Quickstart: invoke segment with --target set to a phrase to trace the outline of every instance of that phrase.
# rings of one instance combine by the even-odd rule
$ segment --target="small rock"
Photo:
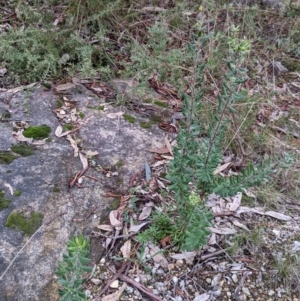
[[[96,285],[100,284],[102,281],[99,279],[93,278],[89,280]]]
[[[232,279],[234,283],[238,283],[238,276],[235,274],[233,274],[232,277]]]
[[[174,276],[172,279],[175,285],[177,284],[179,279],[177,278],[179,277]]]
[[[105,258],[102,258],[100,261],[100,265],[103,265],[105,262]]]
[[[243,287],[242,290],[246,296],[251,296],[251,294],[248,288],[247,287]]]
[[[268,293],[269,296],[273,296],[275,293],[275,291],[273,290],[269,290]]]
[[[208,284],[211,284],[212,280],[209,278],[207,278],[205,279]]]
[[[130,294],[133,293],[134,289],[130,286],[127,286],[125,290],[126,292]]]
[[[184,261],[180,259],[181,260],[177,260],[176,263],[177,266],[181,266],[184,265]]]
[[[110,285],[111,288],[118,288],[119,286],[119,282],[120,281],[117,280],[113,281]]]

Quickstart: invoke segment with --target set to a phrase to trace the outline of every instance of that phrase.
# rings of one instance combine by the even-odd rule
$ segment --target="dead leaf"
[[[90,157],[99,155],[100,154],[96,151],[93,151],[90,150],[86,151],[86,156]]]
[[[242,193],[237,193],[237,195],[231,198],[232,200],[232,202],[227,205],[229,206],[226,206],[230,211],[235,212],[239,207],[241,203],[242,195]]]
[[[72,109],[70,113],[70,117],[72,121],[73,122],[77,121],[77,115],[76,108],[75,108],[73,109]]]
[[[12,93],[13,93],[13,94],[26,89],[31,88],[35,85],[37,84],[35,83],[33,83],[25,86],[21,86],[11,89],[10,89],[5,92]]]
[[[219,174],[221,172],[226,169],[226,168],[232,164],[233,163],[230,162],[226,163],[218,167],[217,167],[213,173],[215,175]]]
[[[8,188],[12,196],[14,193],[13,189],[11,185],[7,183],[4,183],[4,186]]]
[[[86,170],[88,167],[88,161],[86,157],[80,152],[79,155],[81,162],[83,166],[83,170]]]
[[[97,225],[96,228],[97,228],[104,231],[111,232],[113,231],[113,227],[110,225]]]
[[[264,213],[265,215],[270,216],[277,219],[285,221],[288,221],[292,219],[291,217],[277,212],[271,211],[266,212]]]
[[[37,146],[38,146],[46,144],[46,138],[42,140],[35,140],[30,144]]]
[[[231,228],[220,228],[208,227],[209,230],[214,233],[224,235],[235,234],[236,232],[237,231]]]
[[[164,140],[168,150],[173,157],[173,155],[172,147],[169,141],[167,136],[165,136]]]
[[[210,298],[211,297],[210,294],[205,293],[200,295],[199,295],[194,298],[193,301],[208,301]]]
[[[182,260],[184,259],[189,264],[193,263],[193,261],[197,253],[198,252],[192,251],[194,252],[187,252],[179,253],[171,255],[171,259],[172,258],[176,260]]]
[[[150,150],[147,150],[148,152],[162,154],[166,154],[170,153],[169,149],[166,147],[162,147],[162,148]]]
[[[24,136],[23,137],[22,130],[19,130],[17,133],[13,131],[12,134],[14,138],[18,141],[22,142],[26,142],[30,144],[32,144],[33,140],[33,138],[28,138]]]
[[[115,113],[110,113],[106,115],[108,118],[113,119],[118,118],[118,117],[123,115],[125,113],[123,112],[119,112]]]
[[[112,226],[118,230],[121,230],[122,228],[122,223],[117,219],[115,215],[117,214],[117,210],[114,210],[110,212],[109,217],[110,222]]]
[[[160,248],[156,246],[152,243],[149,243],[148,245],[150,249],[149,252],[155,262],[162,266],[163,268],[167,268],[168,266],[168,262],[165,257],[164,257]]]
[[[145,225],[149,224],[149,222],[145,222],[138,225],[133,225],[129,228],[129,232],[133,232],[135,233],[139,232],[139,230],[143,228]]]
[[[58,92],[64,91],[67,90],[74,88],[75,88],[75,84],[71,83],[67,83],[65,84],[57,85],[54,89]]]
[[[77,144],[74,139],[70,138],[72,137],[68,135],[66,139],[70,142],[71,145],[74,150],[74,157],[77,157],[79,153],[79,150]]]
[[[63,131],[63,127],[60,125],[56,128],[55,133],[55,134],[57,137],[61,137],[61,135]]]
[[[146,204],[143,208],[141,213],[138,218],[138,220],[144,220],[149,217],[150,213],[151,214],[153,204],[154,205],[151,201],[151,203]]]
[[[109,295],[101,297],[101,300],[104,301],[115,301],[119,300],[119,299],[126,288],[127,286],[128,285],[124,282],[121,288],[117,291]]]
[[[172,239],[171,236],[167,236],[162,239],[160,241],[161,246],[164,248],[171,243]]]
[[[120,249],[124,258],[130,258],[131,248],[131,240],[127,240],[121,248],[122,249]]]
[[[161,12],[166,11],[166,9],[161,7],[153,6],[147,6],[142,8],[143,11],[154,12]]]
[[[233,221],[232,219],[232,222],[234,225],[239,227],[247,231],[250,231],[246,226],[238,221],[239,220],[234,219]]]
[[[300,241],[294,241],[294,245],[291,251],[293,253],[299,252],[300,250]]]

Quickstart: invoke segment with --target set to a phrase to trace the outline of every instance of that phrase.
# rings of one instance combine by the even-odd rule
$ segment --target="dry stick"
[[[33,238],[43,227],[49,224],[55,219],[58,217],[63,215],[67,213],[65,212],[56,216],[47,222],[46,222],[38,228],[35,232],[28,240],[24,245],[17,253],[6,269],[3,273],[0,278],[1,281],[5,275],[12,265],[16,259],[23,250]]]
[[[125,270],[126,266],[131,264],[131,262],[129,261],[125,261],[122,265],[121,267],[114,275],[101,291],[99,292],[99,296],[100,296],[105,293],[105,292],[116,279],[119,278],[121,273]],[[108,267],[110,271],[114,272],[111,270],[112,269]]]
[[[135,287],[146,295],[150,298],[155,301],[163,301],[163,300],[149,291],[148,290],[146,287],[137,282],[133,280],[127,276],[123,275],[120,275],[119,277],[121,280],[126,282]]]

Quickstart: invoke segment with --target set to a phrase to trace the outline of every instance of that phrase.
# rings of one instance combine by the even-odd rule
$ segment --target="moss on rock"
[[[5,199],[4,194],[4,193],[1,189],[0,192],[0,211],[3,210],[3,209],[8,207],[11,201],[10,199]]]
[[[18,145],[13,145],[11,146],[11,150],[15,153],[16,153],[24,157],[27,156],[33,155],[34,153],[34,147],[28,145],[22,144],[16,144]]]
[[[132,116],[127,114],[123,114],[123,118],[130,123],[133,123],[131,124],[135,123],[135,118]]]
[[[9,152],[4,151],[0,151],[0,164],[10,164],[13,160],[17,158],[18,157],[14,155]]]
[[[16,230],[21,231],[26,234],[28,235],[32,235],[40,226],[42,222],[43,218],[43,214],[36,212],[31,212],[29,217],[23,212],[19,212],[13,211],[8,217],[6,221],[5,226],[9,227]]]
[[[48,137],[50,132],[51,132],[51,128],[49,126],[45,125],[40,125],[42,126],[32,126],[26,129],[23,133],[24,136],[28,138],[32,138],[38,140],[40,140]]]

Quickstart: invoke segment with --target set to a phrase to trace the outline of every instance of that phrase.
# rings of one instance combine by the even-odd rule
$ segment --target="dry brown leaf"
[[[162,154],[166,154],[170,153],[169,149],[166,147],[162,147],[162,148],[150,150],[147,150],[148,152]]]
[[[263,213],[268,216],[270,216],[279,220],[288,221],[290,221],[292,218],[289,216],[276,212],[272,211],[268,211],[268,212]]]
[[[89,150],[87,151],[86,152],[86,156],[90,156],[89,157],[100,155],[99,154],[97,151],[93,151]]]
[[[35,140],[30,144],[37,146],[38,146],[46,144],[46,138],[42,140]]]
[[[144,220],[149,217],[150,213],[151,214],[153,203],[151,202],[147,204],[143,207],[143,208],[141,213],[138,218],[138,220]]]
[[[119,299],[126,288],[127,286],[126,282],[124,282],[121,288],[117,291],[109,295],[101,297],[101,300],[104,301],[115,301],[119,300]]]
[[[122,223],[117,219],[115,215],[117,214],[117,210],[114,210],[110,212],[109,217],[110,222],[112,226],[118,230],[121,230],[122,228]]]
[[[232,164],[233,163],[230,162],[226,163],[222,165],[217,167],[213,173],[215,175],[219,174],[221,172],[226,169],[226,168]]]
[[[14,138],[18,141],[23,142],[28,142],[26,143],[32,144],[33,140],[33,138],[28,138],[24,136],[23,135],[21,130],[20,130],[16,133],[17,132],[12,132]]]
[[[73,108],[70,113],[70,117],[72,121],[73,122],[77,121],[77,113],[76,108]]]
[[[125,113],[123,112],[118,112],[114,113],[110,113],[106,115],[108,118],[113,119],[118,118],[118,117],[123,115]]]
[[[77,144],[74,139],[70,138],[72,137],[68,135],[66,139],[70,142],[71,145],[74,150],[74,157],[77,157],[79,153],[79,150]]]
[[[5,92],[12,93],[13,93],[13,94],[26,89],[31,88],[35,85],[37,84],[35,83],[33,83],[25,86],[21,86],[11,89],[10,89]]]
[[[113,227],[110,225],[98,225],[95,227],[104,231],[111,232],[113,231]]]
[[[14,193],[13,189],[11,185],[7,183],[4,183],[4,186],[8,188],[12,196]]]
[[[150,249],[149,250],[150,255],[152,256],[153,260],[164,268],[167,268],[168,266],[168,262],[165,257],[164,257],[160,248],[156,246],[152,243],[149,243],[148,245]]]
[[[55,131],[55,135],[60,138],[63,131],[63,127],[60,125],[58,125]]]
[[[185,259],[188,264],[190,263],[193,263],[193,261],[197,253],[198,252],[192,251],[194,252],[186,252],[174,254],[170,256],[172,258],[176,260],[181,260]]]
[[[133,225],[129,228],[129,232],[133,232],[135,233],[139,232],[139,230],[143,228],[145,225],[149,224],[149,222],[145,222],[138,225]]]
[[[83,170],[86,170],[88,167],[88,161],[86,157],[80,152],[79,155],[81,162],[83,166]]]
[[[236,232],[237,231],[231,228],[220,228],[208,227],[209,230],[213,233],[224,235],[235,234]]]
[[[232,222],[234,225],[239,227],[247,231],[250,231],[246,226],[238,221],[239,220],[234,219],[233,221],[232,219]]]
[[[172,156],[173,156],[172,146],[171,145],[169,141],[167,136],[165,136],[164,140],[167,148]]]
[[[131,240],[127,240],[121,248],[122,249],[120,249],[124,258],[130,258],[131,248]]]
[[[156,12],[161,12],[166,11],[166,9],[161,7],[155,6],[147,6],[142,8],[143,11]]]
[[[238,193],[237,195],[231,198],[232,200],[233,201],[226,206],[230,211],[235,212],[239,207],[241,203],[242,195],[242,193]]]
[[[57,85],[54,89],[58,92],[64,91],[67,90],[74,88],[75,88],[75,84],[71,83],[67,83],[65,84]]]

